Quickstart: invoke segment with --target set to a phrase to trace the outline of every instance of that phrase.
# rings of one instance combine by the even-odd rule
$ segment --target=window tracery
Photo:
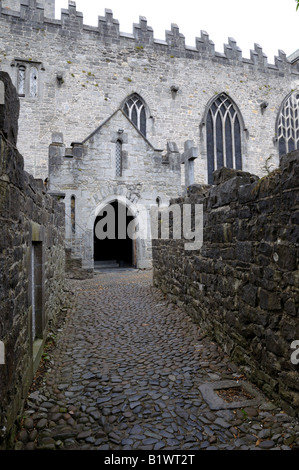
[[[130,120],[131,120],[144,136],[146,136],[146,117],[145,104],[138,94],[134,94],[128,98],[123,106],[123,110]]]
[[[277,135],[279,151],[280,156],[290,152],[299,148],[299,92],[294,92],[286,98],[283,104],[278,118],[277,129]]]
[[[217,169],[223,167],[242,169],[241,127],[239,115],[236,107],[230,98],[224,92],[216,97],[210,106],[207,114],[206,125],[207,153],[208,165],[208,182],[210,185],[213,181],[213,172]]]

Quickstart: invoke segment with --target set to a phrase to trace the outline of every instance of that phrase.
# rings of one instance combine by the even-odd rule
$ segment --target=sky
[[[154,38],[165,40],[165,31],[171,29],[171,23],[177,24],[181,33],[185,36],[186,45],[195,46],[195,38],[200,36],[202,31],[206,31],[213,42],[217,52],[223,52],[223,45],[228,43],[228,38],[231,37],[237,41],[237,45],[241,48],[243,57],[249,58],[255,43],[259,44],[268,58],[269,63],[274,64],[274,58],[280,49],[288,56],[299,49],[299,37],[298,33],[299,19],[299,10],[296,12],[296,0],[250,0],[246,2],[242,0],[187,0],[181,1],[163,0],[76,0],[77,10],[83,13],[84,24],[91,25],[97,25],[99,16],[105,16],[105,8],[113,11],[113,17],[120,22],[120,32],[133,33],[133,23],[139,23],[139,16],[146,17],[148,26],[152,27],[154,31]],[[60,19],[61,8],[68,8],[68,0],[56,0],[56,18]]]

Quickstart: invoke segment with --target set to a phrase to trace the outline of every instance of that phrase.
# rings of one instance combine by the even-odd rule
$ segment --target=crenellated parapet
[[[21,0],[20,7],[20,17],[22,20],[30,22],[30,21],[34,22],[43,23],[44,21],[44,10],[43,6],[38,3],[37,0]]]
[[[166,31],[166,41],[169,47],[170,48],[178,52],[182,50],[184,51],[186,47],[185,42],[185,37],[184,35],[180,33],[179,28],[176,24],[171,24],[171,31]]]
[[[235,61],[241,61],[242,59],[242,53],[241,49],[237,46],[237,42],[232,38],[228,38],[228,44],[225,44],[224,47],[224,53],[226,57],[230,60]]]
[[[83,15],[82,13],[77,11],[76,8],[76,3],[73,1],[69,1],[68,5],[68,9],[62,9],[61,12],[61,24],[63,29],[68,29],[76,31],[79,31],[83,29]]]
[[[203,31],[201,31],[201,38],[197,37],[196,40],[196,48],[199,52],[200,55],[207,57],[214,57],[215,55],[215,44],[209,38],[209,36],[207,32]]]
[[[268,65],[268,60],[266,55],[264,54],[262,49],[261,46],[255,43],[254,46],[254,50],[251,50],[250,53],[250,59],[254,65],[258,67],[259,68],[266,68]]]
[[[288,61],[285,53],[281,50],[279,50],[278,53],[279,53],[278,56],[275,56],[275,64],[278,69],[283,72],[288,70],[289,65],[289,61]]]
[[[44,5],[35,0],[20,0],[20,11],[14,11],[2,5],[4,0],[0,0],[0,18],[15,22],[26,23],[27,28],[34,25],[39,24],[42,29],[49,32],[55,32],[60,29],[62,35],[76,37],[77,41],[87,33],[96,40],[105,44],[126,44],[127,40],[131,46],[135,42],[137,48],[150,48],[174,58],[207,59],[235,66],[244,66],[245,64],[261,71],[274,71],[285,74],[293,73],[297,75],[299,71],[298,61],[293,64],[280,49],[274,59],[274,64],[269,64],[267,57],[259,44],[254,44],[254,49],[250,51],[250,58],[244,58],[242,52],[235,39],[229,37],[222,53],[215,51],[215,45],[206,32],[202,30],[200,37],[195,37],[195,46],[186,45],[185,38],[176,24],[171,24],[171,29],[165,31],[165,40],[155,38],[153,28],[149,26],[145,17],[139,16],[139,23],[133,23],[133,33],[121,32],[119,22],[113,15],[111,9],[105,9],[105,16],[98,16],[98,26],[85,25],[83,15],[76,7],[76,2],[69,0],[68,9],[61,9],[61,20],[50,18],[45,15]]]
[[[119,21],[113,18],[113,14],[111,9],[105,9],[105,15],[104,17],[100,16],[98,16],[98,29],[100,36],[101,40],[105,40],[105,38],[110,38],[110,40],[119,41],[120,34],[119,27]]]
[[[148,26],[146,17],[140,16],[139,19],[139,24],[134,23],[133,26],[133,33],[135,40],[139,43],[143,45],[152,45],[154,42],[154,33],[152,27]]]

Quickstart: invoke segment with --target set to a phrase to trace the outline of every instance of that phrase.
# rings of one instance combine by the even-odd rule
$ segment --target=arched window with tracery
[[[221,93],[213,100],[209,107],[206,120],[207,159],[208,161],[208,183],[213,184],[213,172],[217,169],[224,167],[238,169],[242,169],[242,150],[241,127],[241,121],[239,113],[236,106],[227,94]]]
[[[138,94],[133,94],[126,100],[123,106],[123,110],[128,117],[140,131],[146,137],[146,116],[145,103]]]
[[[283,155],[299,148],[299,92],[295,92],[287,96],[282,105],[278,116],[276,133],[277,135],[279,151],[279,156]]]

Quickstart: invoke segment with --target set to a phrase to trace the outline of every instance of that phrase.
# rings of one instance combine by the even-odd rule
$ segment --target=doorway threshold
[[[131,265],[119,262],[115,260],[105,260],[103,261],[95,261],[94,264],[94,272],[114,272],[131,271],[135,271],[136,269]]]

